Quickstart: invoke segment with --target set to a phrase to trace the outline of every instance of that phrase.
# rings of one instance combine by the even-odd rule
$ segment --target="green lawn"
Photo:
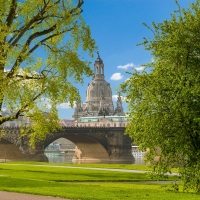
[[[8,191],[44,195],[62,197],[71,199],[88,200],[127,200],[166,200],[195,200],[200,199],[200,196],[192,193],[175,193],[169,184],[160,184],[149,182],[150,178],[145,174],[128,173],[122,172],[103,171],[74,168],[55,168],[51,165],[36,166],[25,164],[27,165],[13,165],[9,163],[0,163],[0,191]],[[91,165],[87,165],[87,167],[91,167]],[[101,168],[101,165],[97,166]],[[114,169],[117,166],[113,166]],[[112,165],[110,165],[111,169]]]

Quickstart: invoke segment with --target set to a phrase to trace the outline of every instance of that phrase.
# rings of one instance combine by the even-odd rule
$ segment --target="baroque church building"
[[[122,105],[122,100],[119,94],[116,107],[115,109],[113,104],[112,97],[112,91],[109,83],[105,80],[104,71],[104,66],[103,62],[98,53],[98,57],[95,61],[94,68],[94,73],[92,82],[88,84],[88,87],[86,93],[86,102],[82,104],[81,101],[77,103],[74,113],[73,118],[76,120],[80,118],[86,117],[103,116],[101,117],[110,116],[125,116]]]

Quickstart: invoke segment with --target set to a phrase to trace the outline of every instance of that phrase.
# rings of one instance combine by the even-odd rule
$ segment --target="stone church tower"
[[[112,98],[112,91],[110,85],[110,83],[106,82],[104,78],[104,66],[103,62],[98,53],[98,57],[95,61],[94,68],[94,74],[92,82],[89,84],[86,93],[86,101],[83,105],[81,102],[77,102],[73,117],[74,118],[76,119],[81,117],[92,116],[106,116],[117,115],[124,116],[123,108],[122,105],[122,101],[120,95],[119,96],[117,102],[117,106],[115,110],[114,108]]]

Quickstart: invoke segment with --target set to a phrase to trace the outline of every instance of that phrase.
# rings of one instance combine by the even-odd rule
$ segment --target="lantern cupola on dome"
[[[101,60],[100,55],[98,51],[98,56],[96,60],[95,59],[94,70],[94,78],[97,79],[104,79],[104,65],[102,59]]]

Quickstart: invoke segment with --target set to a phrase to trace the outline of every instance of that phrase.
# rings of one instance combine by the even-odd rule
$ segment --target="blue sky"
[[[148,51],[144,50],[142,46],[135,46],[143,41],[143,37],[149,38],[153,37],[151,33],[146,27],[142,25],[143,22],[150,26],[153,20],[155,23],[161,22],[166,19],[170,19],[170,13],[171,13],[178,8],[173,0],[85,0],[83,8],[83,16],[87,24],[90,26],[93,38],[95,39],[102,59],[104,63],[105,73],[105,80],[110,83],[113,91],[113,95],[116,95],[116,88],[128,78],[127,70],[131,72],[131,66],[134,67],[139,68],[141,64],[144,64],[148,62],[153,58]],[[60,119],[71,119],[74,111],[65,104],[59,107],[59,115]],[[86,99],[87,84],[91,82],[92,78],[85,78],[85,85],[78,85],[83,103]],[[189,6],[189,2],[194,2],[194,0],[179,0],[180,7],[186,8]],[[95,55],[94,59],[90,61],[92,62],[91,68],[93,69],[94,62],[98,55]],[[116,105],[116,101],[114,99],[114,106]]]

